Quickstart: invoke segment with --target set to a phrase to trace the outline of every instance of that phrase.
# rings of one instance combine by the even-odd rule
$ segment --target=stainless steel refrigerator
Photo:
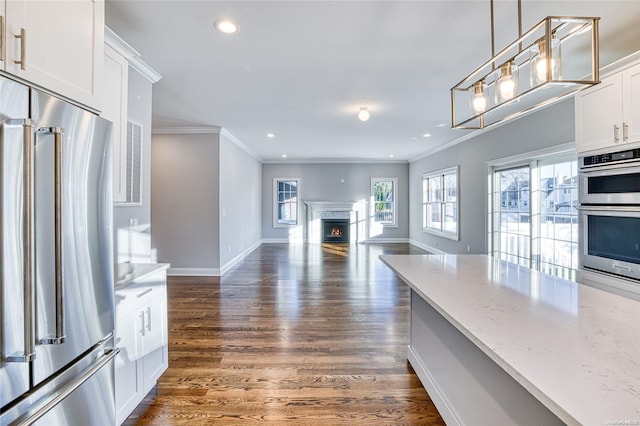
[[[1,304],[0,424],[89,425],[115,425],[113,360],[118,351],[113,348],[114,310],[112,235],[111,144],[111,123],[91,113],[55,97],[0,76],[0,166]]]

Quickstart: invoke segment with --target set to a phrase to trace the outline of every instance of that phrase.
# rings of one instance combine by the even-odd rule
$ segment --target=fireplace
[[[349,243],[349,237],[350,219],[322,219],[322,243]]]

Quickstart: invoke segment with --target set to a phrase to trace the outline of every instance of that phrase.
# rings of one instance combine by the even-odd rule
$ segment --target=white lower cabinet
[[[166,268],[159,271],[146,274],[142,277],[133,279],[129,284],[123,285],[116,289],[116,320],[115,341],[121,352],[116,359],[115,365],[116,401],[116,415],[118,424],[122,423],[155,385],[158,379],[168,366]]]

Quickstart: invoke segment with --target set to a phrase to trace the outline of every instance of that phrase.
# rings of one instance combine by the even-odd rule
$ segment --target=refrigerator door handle
[[[97,362],[91,367],[85,371],[82,375],[62,389],[58,395],[48,403],[26,419],[23,421],[16,424],[19,426],[27,426],[33,424],[55,407],[73,392],[77,389],[107,364],[113,360],[120,352],[120,348],[111,348],[104,351]]]
[[[23,134],[23,233],[23,280],[24,352],[10,355],[5,357],[5,362],[29,362],[35,358],[35,341],[34,318],[35,309],[34,304],[34,281],[35,259],[33,242],[34,238],[34,140],[34,126],[31,119],[9,119],[1,123],[3,127],[9,125],[22,126]]]
[[[37,130],[38,134],[54,134],[54,140],[54,221],[55,227],[54,231],[55,239],[55,279],[56,325],[55,336],[48,337],[41,339],[41,344],[56,345],[63,344],[66,338],[65,331],[64,299],[63,276],[62,226],[62,158],[63,136],[64,132],[62,128],[54,127],[44,127]]]

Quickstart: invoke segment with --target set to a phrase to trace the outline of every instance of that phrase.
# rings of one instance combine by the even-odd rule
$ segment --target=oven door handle
[[[630,205],[618,205],[614,206],[602,205],[579,205],[576,209],[580,212],[599,212],[603,213],[616,212],[623,212],[638,213],[638,207]]]
[[[612,266],[615,269],[620,269],[628,272],[632,272],[632,268],[627,266],[619,265],[614,263]]]

